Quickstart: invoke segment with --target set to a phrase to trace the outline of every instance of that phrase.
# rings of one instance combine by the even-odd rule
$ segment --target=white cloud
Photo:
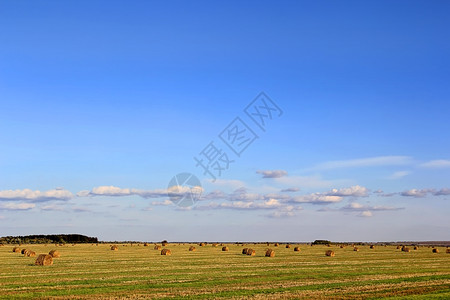
[[[429,192],[433,192],[433,190],[429,189],[409,189],[411,190],[407,190],[400,193],[400,195],[408,197],[418,197],[416,198],[425,197]]]
[[[402,178],[410,174],[410,172],[406,171],[398,171],[396,172],[395,172],[389,176],[388,175],[387,179],[391,179],[394,180]]]
[[[265,216],[272,218],[280,218],[291,217],[295,216],[295,212],[298,211],[302,210],[303,208],[299,206],[295,206],[289,205],[290,206],[285,206],[281,207],[275,211]]]
[[[287,171],[283,170],[259,170],[255,172],[264,176],[262,177],[265,178],[280,178],[285,176],[288,174]]]
[[[255,193],[248,193],[246,188],[241,188],[236,190],[226,198],[231,201],[248,201],[263,200],[264,198],[265,197],[261,194]]]
[[[175,204],[171,201],[167,199],[163,201],[155,201],[151,202],[151,205],[158,206],[168,206],[173,205]]]
[[[42,192],[38,190],[34,191],[30,189],[25,189],[21,190],[17,189],[18,190],[6,190],[0,191],[0,200],[18,200],[35,201],[39,202],[39,201],[64,200],[68,200],[73,198],[73,194],[69,191],[62,189],[55,189]]]
[[[90,191],[84,190],[77,193],[78,198],[79,197],[110,196],[111,197],[132,196],[135,195],[145,198],[175,197],[181,197],[189,193],[200,194],[203,192],[203,188],[199,186],[192,187],[186,186],[172,186],[167,189],[144,190],[129,188],[121,188],[113,186],[98,186],[100,187],[95,187]]]
[[[366,211],[362,211],[359,215],[359,216],[364,217],[372,217],[373,215],[373,213],[371,211],[367,210]]]
[[[227,194],[220,190],[216,190],[202,196],[200,200],[216,200],[223,199],[227,197]]]
[[[428,168],[450,168],[450,160],[432,160],[427,162],[426,162],[420,165],[421,167]]]
[[[326,195],[319,193],[315,193],[313,194],[297,196],[292,197],[292,202],[300,203],[304,203],[321,204],[336,203],[341,202],[343,198],[340,196],[334,196]]]
[[[406,165],[412,164],[412,158],[408,156],[379,156],[377,157],[373,157],[357,159],[345,160],[330,161],[322,163],[313,168],[317,170],[323,170],[343,168],[373,167],[380,166]]]
[[[46,205],[40,206],[40,209],[46,211],[63,211],[64,209],[63,207],[59,205],[49,204],[50,205]]]
[[[433,192],[433,195],[438,196],[446,195],[450,195],[450,189],[448,188],[443,188],[437,191]]]
[[[29,210],[35,207],[36,205],[32,203],[21,203],[8,202],[4,203],[0,203],[0,210]]]
[[[364,187],[357,185],[356,186],[352,186],[348,188],[334,189],[327,193],[326,194],[331,196],[352,197],[364,197],[368,196],[368,194],[369,190],[365,187]]]
[[[363,205],[359,203],[355,202],[353,202],[341,208],[340,209],[340,210],[353,211],[385,211],[400,210],[404,208],[393,207],[389,206],[375,206]]]
[[[343,197],[363,197],[368,196],[369,189],[358,185],[347,188],[333,189],[330,191],[322,193],[314,193],[306,195],[295,196],[291,198],[290,202],[305,203],[320,204],[337,203],[342,201]]]

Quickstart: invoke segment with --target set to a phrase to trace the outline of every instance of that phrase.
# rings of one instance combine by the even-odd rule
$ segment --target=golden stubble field
[[[444,247],[438,247],[439,253],[432,253],[432,248],[424,247],[404,253],[394,246],[376,246],[373,250],[366,246],[358,246],[359,251],[354,251],[350,245],[344,248],[293,244],[288,249],[284,245],[248,244],[242,245],[226,244],[230,251],[222,251],[222,246],[190,244],[169,244],[163,248],[171,249],[172,255],[163,257],[160,250],[154,250],[154,244],[144,245],[117,244],[117,250],[111,250],[111,244],[82,244],[58,246],[50,245],[21,245],[20,249],[27,248],[37,253],[36,257],[27,257],[12,251],[14,245],[0,246],[0,298],[10,299],[19,298],[61,298],[68,299],[128,298],[133,299],[156,298],[255,298],[280,299],[293,298],[316,299],[358,299],[391,297],[409,299],[450,299],[450,255]],[[34,266],[37,256],[54,249],[60,252],[61,258],[54,258],[51,266]],[[243,248],[255,249],[255,256],[242,255]],[[265,257],[266,248],[275,250],[275,257]],[[327,249],[336,252],[334,257],[324,256]],[[296,246],[301,247],[299,252],[293,251]],[[188,251],[192,245],[197,251]]]

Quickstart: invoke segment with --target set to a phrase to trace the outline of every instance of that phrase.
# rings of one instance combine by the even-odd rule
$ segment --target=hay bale
[[[288,244],[286,244],[285,248],[290,248],[292,247]]]
[[[28,252],[29,250],[25,248],[21,250],[21,254],[25,254],[27,250]]]
[[[335,252],[331,250],[327,250],[325,253],[326,256],[335,256]]]
[[[160,250],[163,248],[161,246],[157,245],[155,245],[154,248],[154,250]]]
[[[114,251],[117,251],[118,249],[119,248],[115,245],[113,245],[113,247],[112,245],[110,249]]]
[[[249,248],[247,251],[247,255],[251,256],[255,256],[256,252],[254,249]]]
[[[359,248],[357,247],[355,247],[354,246],[353,251],[359,251]]]
[[[279,246],[279,243],[275,243],[274,246],[277,247]]]
[[[229,251],[229,247],[228,246],[224,246],[223,248],[222,246],[222,251]]]
[[[203,247],[203,246],[207,245],[206,244],[202,242],[198,244],[200,245],[199,246]]]
[[[214,243],[213,242],[212,247],[217,247],[218,245],[218,243]]]
[[[295,247],[294,250],[296,252],[300,252],[301,251],[300,247]]]
[[[196,251],[196,248],[194,246],[190,246],[189,249],[189,251]]]
[[[432,251],[432,253],[439,253],[439,250],[437,248],[433,248]]]
[[[401,249],[401,247],[399,246],[397,246],[396,249]]]
[[[36,255],[37,254],[33,251],[30,250],[26,252],[25,256],[30,257],[35,257]]]
[[[11,250],[15,253],[20,253],[21,251],[21,249],[19,247],[15,247]]]
[[[274,257],[275,255],[275,251],[271,249],[267,249],[266,253],[265,254],[266,257]]]
[[[162,245],[164,247],[168,245],[168,243],[167,242],[163,242]]]
[[[345,247],[342,245],[340,245],[341,250],[343,248]]]
[[[248,249],[249,248],[245,248],[242,250],[242,254],[245,254],[246,256]]]
[[[168,256],[172,254],[170,249],[167,249],[165,248],[161,250],[161,255],[165,255]]]
[[[415,245],[414,250],[418,250],[418,247],[416,246]]]
[[[450,248],[447,248],[446,251],[447,255],[448,254],[450,253]]]
[[[49,256],[50,255],[54,258],[59,258],[60,256],[60,252],[56,250],[52,250],[49,252]]]
[[[36,260],[35,263],[35,265],[44,266],[48,266],[53,264],[53,259],[51,255],[45,254],[40,254]]]
[[[406,247],[403,247],[402,250],[404,252],[410,252],[410,248]]]
[[[144,247],[148,247],[150,245],[148,243],[144,243]]]
[[[370,245],[369,249],[370,248],[371,249],[375,249],[375,246],[374,245]]]

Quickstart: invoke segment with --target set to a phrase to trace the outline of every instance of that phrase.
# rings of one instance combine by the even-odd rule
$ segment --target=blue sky
[[[253,240],[308,241],[320,238],[343,241],[424,240],[448,240],[450,199],[449,51],[450,5],[447,1],[314,1],[261,1],[214,3],[203,1],[169,1],[162,3],[146,1],[1,1],[0,11],[0,235],[47,233],[81,233],[107,240]],[[189,209],[177,207],[166,197],[168,181],[179,172],[192,172],[202,181],[203,198]],[[214,182],[197,167],[194,159],[212,140],[235,162]],[[218,136],[238,116],[259,136],[239,157],[235,156]],[[245,114],[244,110],[263,90],[284,113],[268,121],[265,133]]]

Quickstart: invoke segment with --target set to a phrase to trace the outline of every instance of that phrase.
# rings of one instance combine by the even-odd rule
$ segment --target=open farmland
[[[424,247],[404,253],[394,246],[376,246],[374,250],[366,246],[359,246],[359,251],[353,251],[352,246],[342,247],[312,246],[293,244],[290,249],[281,244],[277,247],[272,244],[245,245],[227,244],[229,251],[222,251],[222,246],[187,244],[168,244],[165,248],[171,249],[172,255],[163,257],[150,243],[148,247],[126,244],[118,244],[118,250],[112,251],[110,244],[78,244],[61,246],[49,245],[20,245],[21,249],[26,248],[41,254],[56,248],[61,253],[61,258],[54,258],[52,266],[34,266],[36,257],[27,257],[12,251],[13,245],[0,246],[0,297],[5,299],[18,298],[149,298],[181,298],[244,298],[346,298],[350,299],[396,297],[411,299],[450,298],[450,256],[444,247],[439,247],[439,253],[432,253],[431,248]],[[243,255],[242,250],[247,247],[255,249],[255,256]],[[275,251],[275,257],[264,257],[265,251],[269,247]],[[336,252],[334,257],[324,256],[327,249]],[[189,251],[189,246],[194,246],[197,251]],[[300,246],[300,252],[294,251],[295,246]]]

